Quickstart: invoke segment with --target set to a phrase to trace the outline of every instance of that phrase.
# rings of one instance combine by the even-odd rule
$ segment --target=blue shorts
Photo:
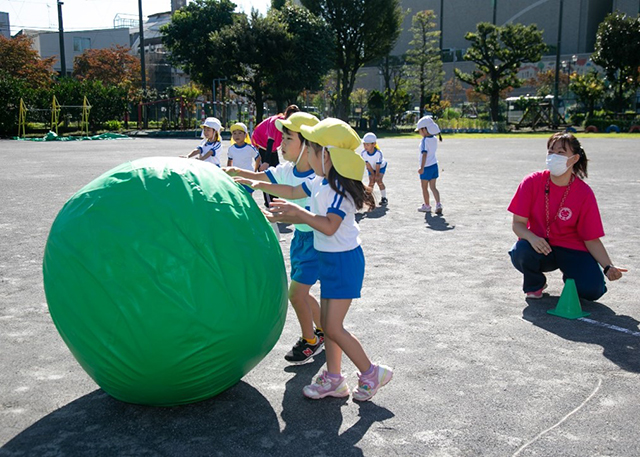
[[[305,232],[296,229],[290,247],[291,279],[299,283],[307,285],[312,285],[316,283],[319,277],[319,270],[320,266],[318,253],[313,246],[313,231]]]
[[[380,168],[380,174],[384,174],[386,171],[386,169],[388,164],[385,164],[385,166]],[[373,174],[369,171],[368,170],[368,175],[370,176]]]
[[[359,246],[351,251],[339,252],[324,252],[318,251],[320,262],[321,299],[349,299],[360,298],[364,275],[365,265],[364,255],[361,247]]]
[[[422,174],[420,174],[420,179],[428,181],[433,179],[437,179],[439,176],[438,169],[438,165],[437,163],[435,164],[424,168]]]

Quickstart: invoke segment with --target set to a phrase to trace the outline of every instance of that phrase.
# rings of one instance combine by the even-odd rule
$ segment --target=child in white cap
[[[384,158],[377,144],[377,136],[372,132],[368,132],[363,137],[363,145],[364,149],[361,153],[362,158],[364,159],[369,178],[369,187],[373,191],[374,185],[377,184],[381,193],[381,197],[380,206],[388,204],[386,196],[386,188],[383,182],[384,175],[387,168],[387,162]]]
[[[208,162],[220,167],[220,160],[219,156],[221,151],[220,133],[222,129],[220,121],[214,117],[207,117],[202,125],[204,138],[198,147],[197,147],[186,156],[180,156],[182,157],[191,158]]]
[[[438,142],[434,135],[438,135],[440,141],[443,141],[440,133],[440,129],[431,116],[424,116],[418,121],[416,130],[423,137],[420,143],[419,152],[419,156],[420,166],[418,171],[420,178],[424,202],[417,210],[421,212],[431,212],[429,189],[430,188],[434,196],[436,204],[435,214],[442,214],[443,208],[440,199],[440,194],[436,187],[436,181],[439,176],[438,164],[436,154]]]
[[[280,199],[272,201],[270,220],[309,224],[314,230],[314,246],[320,258],[321,315],[324,332],[327,367],[316,379],[314,383],[304,387],[303,394],[311,399],[320,399],[328,396],[345,397],[350,395],[350,390],[340,370],[343,350],[360,371],[357,389],[353,393],[353,399],[359,401],[370,400],[378,390],[392,379],[393,373],[389,367],[372,363],[357,338],[344,328],[343,321],[354,298],[359,298],[363,281],[365,263],[355,213],[365,205],[375,207],[375,201],[362,182],[365,167],[363,159],[356,151],[360,144],[360,139],[355,131],[347,124],[339,119],[327,118],[313,126],[300,126],[309,149],[309,162],[317,176],[311,183],[293,187],[240,179],[241,182],[286,198],[310,197],[310,211]]]
[[[291,279],[289,290],[289,298],[298,318],[302,335],[292,348],[284,357],[288,362],[297,365],[311,362],[314,356],[322,351],[324,344],[324,334],[322,330],[320,315],[320,305],[310,292],[311,287],[317,282],[319,273],[319,262],[318,255],[313,245],[313,229],[306,224],[295,224],[294,234],[290,247]],[[281,151],[285,162],[269,168],[263,172],[250,172],[233,167],[223,169],[230,175],[261,181],[296,186],[306,183],[310,184],[316,176],[307,159],[308,150],[304,139],[299,132],[302,125],[313,126],[320,121],[310,113],[296,112],[286,119],[276,119],[275,126],[282,133]],[[303,208],[309,207],[308,198],[305,194],[303,198],[290,200]]]

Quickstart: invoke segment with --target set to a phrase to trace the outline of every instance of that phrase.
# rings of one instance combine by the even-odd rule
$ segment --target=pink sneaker
[[[430,205],[422,204],[422,206],[417,209],[420,212],[431,212],[432,208]]]
[[[337,381],[331,378],[326,370],[324,370],[321,375],[317,377],[314,383],[306,386],[303,389],[303,394],[307,397],[313,399],[320,399],[328,396],[339,397],[345,397],[350,395],[350,390],[346,382],[346,380],[342,375]]]
[[[539,299],[543,297],[543,292],[548,286],[545,282],[545,285],[540,289],[536,291],[526,293],[526,299]]]
[[[353,394],[353,399],[359,401],[368,401],[376,394],[379,388],[387,384],[392,379],[393,375],[392,369],[383,365],[374,365],[374,371],[368,376],[359,375],[359,380],[358,387]]]

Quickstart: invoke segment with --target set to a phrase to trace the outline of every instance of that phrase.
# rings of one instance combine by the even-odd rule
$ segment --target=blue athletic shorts
[[[422,174],[420,174],[420,179],[430,181],[428,180],[437,179],[439,176],[438,169],[438,165],[437,163],[435,164],[424,168]]]
[[[320,262],[320,272],[321,298],[328,299],[349,299],[360,298],[364,275],[365,265],[365,261],[362,249],[359,245],[358,247],[350,251],[340,252],[324,252],[318,251]]]
[[[305,232],[295,230],[294,235],[290,247],[291,279],[299,283],[307,285],[312,285],[316,283],[319,277],[319,256],[313,245],[313,231]]]
[[[388,165],[387,163],[384,167],[380,168],[380,174],[384,174],[386,171],[386,169]],[[368,175],[371,176],[372,174],[372,173],[368,171]],[[375,171],[375,168],[374,169]]]

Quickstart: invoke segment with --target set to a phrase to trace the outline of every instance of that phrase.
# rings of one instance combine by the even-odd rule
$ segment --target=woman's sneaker
[[[368,401],[376,394],[379,388],[387,384],[392,379],[393,375],[392,369],[383,365],[374,365],[374,370],[370,375],[364,376],[360,374],[359,379],[358,387],[353,394],[353,399],[359,401]]]
[[[422,206],[417,209],[420,212],[431,212],[432,208],[430,205],[422,204]]]
[[[307,397],[313,399],[320,399],[328,396],[337,397],[346,397],[350,395],[350,390],[346,382],[346,379],[342,376],[338,379],[333,379],[325,369],[321,375],[316,378],[315,382],[303,388],[303,394]]]
[[[545,285],[540,289],[536,291],[526,293],[526,299],[539,299],[543,297],[543,292],[548,286],[545,282]]]
[[[316,334],[316,344],[309,344],[304,338],[300,338],[290,351],[284,356],[285,360],[293,364],[300,365],[310,362],[314,356],[321,352],[323,348],[324,336],[321,337]]]

